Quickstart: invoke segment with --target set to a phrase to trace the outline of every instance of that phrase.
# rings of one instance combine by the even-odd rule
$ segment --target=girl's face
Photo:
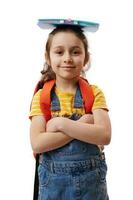
[[[56,75],[56,79],[68,79],[66,80],[73,79],[77,79],[80,75],[82,69],[85,64],[85,51],[84,46],[82,42],[74,33],[70,32],[60,32],[53,36],[53,37],[50,48],[50,52],[49,55],[50,59],[47,61],[50,66],[51,64],[52,69],[55,73]]]

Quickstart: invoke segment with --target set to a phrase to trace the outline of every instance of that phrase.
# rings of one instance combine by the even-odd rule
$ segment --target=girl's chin
[[[77,75],[73,75],[72,73],[67,74],[63,74],[63,73],[59,76],[55,76],[59,78],[59,79],[70,80],[76,80],[81,76]]]

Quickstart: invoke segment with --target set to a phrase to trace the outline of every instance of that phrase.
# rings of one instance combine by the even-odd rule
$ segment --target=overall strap
[[[74,108],[83,108],[84,107],[83,103],[84,103],[82,98],[81,91],[78,85],[74,99]]]
[[[60,102],[58,97],[55,91],[52,91],[51,94],[51,111],[60,111]]]

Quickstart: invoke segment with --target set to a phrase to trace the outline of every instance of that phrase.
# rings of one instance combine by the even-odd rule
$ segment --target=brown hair
[[[90,55],[88,51],[88,42],[86,37],[83,32],[83,31],[80,27],[72,25],[68,26],[70,25],[65,26],[63,25],[59,25],[61,26],[57,26],[49,35],[48,39],[46,43],[46,51],[45,49],[46,54],[45,54],[48,59],[50,59],[50,49],[52,40],[54,36],[55,35],[60,32],[71,32],[75,34],[83,43],[85,51],[85,64],[89,59],[89,55]],[[54,72],[53,71],[51,66],[46,63],[45,62],[43,70],[41,72],[42,75],[40,81],[40,88],[42,88],[44,83],[45,82],[49,80],[55,79],[56,77]],[[84,77],[84,72],[82,72],[81,73]]]

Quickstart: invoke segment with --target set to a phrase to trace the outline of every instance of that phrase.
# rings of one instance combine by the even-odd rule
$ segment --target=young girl
[[[94,96],[94,101],[91,110],[91,114],[86,114],[85,111],[84,99],[82,97],[79,81],[85,66],[90,62],[90,56],[88,50],[88,43],[83,31],[79,26],[65,25],[59,25],[49,35],[46,45],[46,51],[45,55],[46,63],[45,67],[42,72],[42,76],[40,82],[40,88],[33,98],[31,108],[30,117],[32,118],[31,122],[30,135],[32,148],[35,153],[40,155],[39,160],[38,174],[39,178],[39,195],[38,200],[108,200],[108,197],[106,183],[106,174],[107,168],[104,154],[101,147],[110,143],[111,133],[110,120],[108,114],[108,110],[103,93],[97,86],[91,85]],[[55,84],[51,91],[51,119],[47,122],[44,114],[40,106],[40,99],[42,88],[49,80],[55,80]]]

